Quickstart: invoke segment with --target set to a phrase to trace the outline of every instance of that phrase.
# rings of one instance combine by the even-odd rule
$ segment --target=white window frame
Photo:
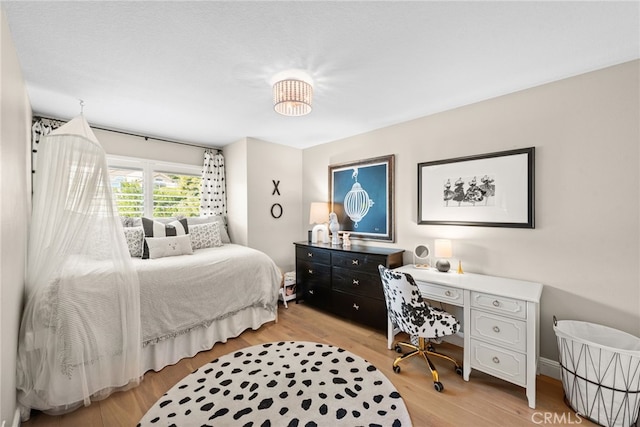
[[[154,172],[174,173],[176,174],[202,176],[202,166],[180,163],[159,161],[127,156],[111,155],[106,155],[108,167],[117,167],[142,170],[143,174],[143,199],[144,211],[143,215],[150,218],[153,214],[153,176]]]

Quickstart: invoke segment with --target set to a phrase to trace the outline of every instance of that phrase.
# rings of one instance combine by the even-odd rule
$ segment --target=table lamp
[[[310,243],[318,243],[318,233],[322,233],[322,243],[329,243],[329,231],[327,225],[329,217],[329,208],[327,202],[311,202],[310,209],[309,224],[315,224],[311,232],[311,236]]]
[[[434,246],[435,257],[438,258],[436,265],[437,270],[441,272],[448,272],[450,268],[450,263],[446,258],[452,258],[452,244],[450,240],[446,239],[435,239]]]

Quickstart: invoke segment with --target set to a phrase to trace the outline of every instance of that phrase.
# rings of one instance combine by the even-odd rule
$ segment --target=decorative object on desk
[[[458,265],[457,273],[459,274],[463,274],[464,273],[462,267],[461,260],[459,260]]]
[[[446,258],[452,258],[452,244],[450,240],[446,239],[436,239],[434,244],[435,250],[435,257],[438,258],[436,265],[437,270],[441,272],[448,272],[450,268],[450,262]]]
[[[429,260],[430,251],[429,247],[421,244],[417,246],[414,250],[414,262],[415,268],[425,268],[425,269],[430,267],[430,258]]]
[[[346,232],[342,234],[343,242],[343,248],[350,248],[351,246],[350,235],[351,234]]]
[[[329,189],[331,210],[336,213],[341,230],[350,232],[354,238],[394,241],[394,230],[395,226],[393,217],[394,207],[393,181],[394,173],[394,154],[365,160],[329,166]]]
[[[314,243],[318,243],[318,233],[321,233],[322,237],[321,241],[324,243],[329,243],[329,231],[326,223],[329,216],[329,211],[328,204],[324,202],[312,202],[310,206],[310,211],[309,224],[316,224],[311,231],[311,236],[309,242]]]
[[[527,148],[459,158],[420,163],[418,165],[418,224],[487,226],[521,228],[534,228],[534,167],[535,147]]]
[[[332,245],[337,246],[340,244],[339,229],[340,227],[337,219],[337,215],[333,212],[332,211],[329,215],[329,228],[331,232],[332,240]]]

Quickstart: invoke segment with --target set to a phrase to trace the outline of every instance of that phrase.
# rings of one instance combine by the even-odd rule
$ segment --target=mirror
[[[430,267],[429,260],[430,250],[428,246],[424,245],[417,245],[414,250],[414,262],[415,268],[422,268],[426,269]]]

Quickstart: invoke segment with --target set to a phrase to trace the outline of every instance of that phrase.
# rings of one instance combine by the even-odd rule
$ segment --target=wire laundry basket
[[[558,321],[554,315],[554,330],[557,338],[563,388],[567,404],[580,416],[607,427],[623,427],[636,426],[640,409],[640,338],[618,330],[601,325],[578,321]]]

